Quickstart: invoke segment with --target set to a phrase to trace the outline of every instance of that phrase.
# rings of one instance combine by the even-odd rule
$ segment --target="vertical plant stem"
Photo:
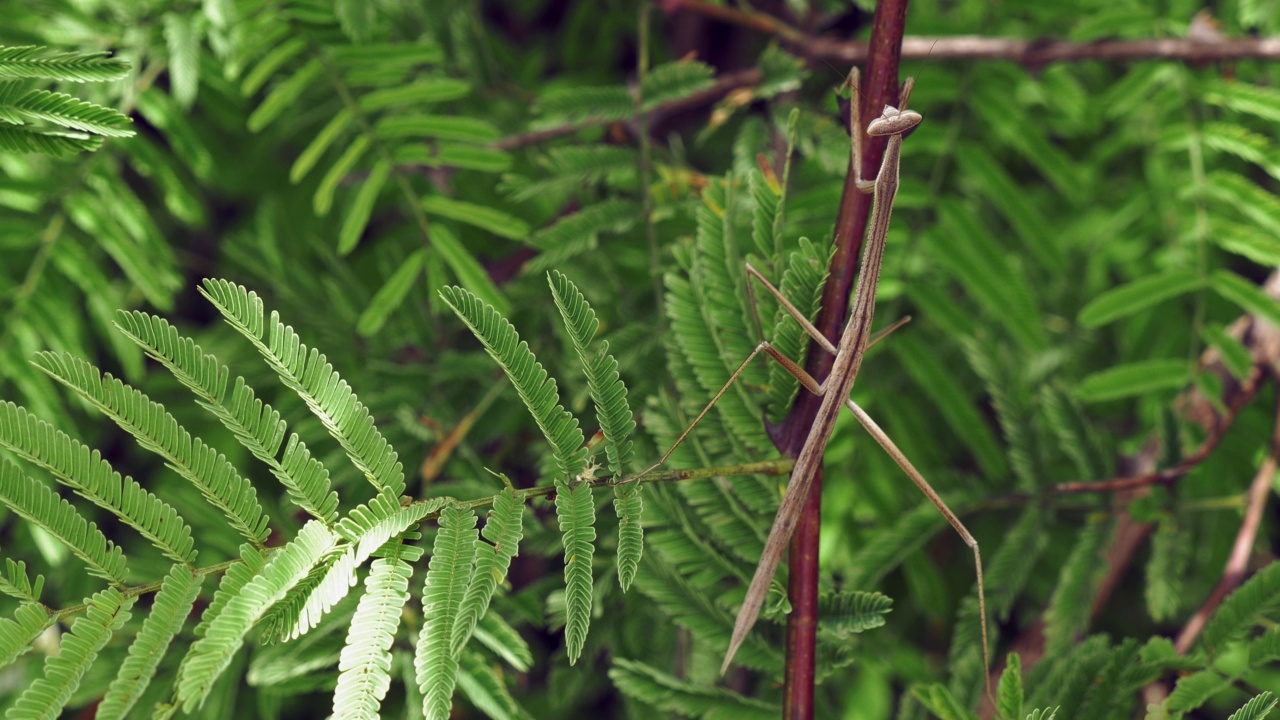
[[[814,698],[818,586],[819,537],[822,475],[817,474],[791,544],[788,593],[792,611],[788,619],[783,715],[786,720],[813,720]],[[823,292],[822,309],[815,326],[834,343],[838,342],[849,308],[849,301],[872,204],[870,195],[859,191],[856,186],[857,169],[853,168],[851,159],[841,199],[834,237],[835,251],[829,266],[829,278]],[[907,0],[881,0],[874,15],[867,65],[864,69],[861,96],[851,101],[860,103],[860,116],[865,119],[878,117],[885,105],[898,106],[898,75]],[[780,450],[795,457],[806,441],[821,400],[818,396],[801,392],[782,428]],[[873,179],[879,169],[887,142],[886,138],[870,138],[861,133],[861,177]],[[805,369],[818,380],[828,376],[834,357],[817,347],[811,347]]]

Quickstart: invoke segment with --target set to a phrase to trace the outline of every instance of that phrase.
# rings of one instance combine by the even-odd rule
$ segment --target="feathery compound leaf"
[[[284,597],[334,545],[336,538],[323,524],[311,520],[287,545],[273,553],[270,559],[260,572],[234,594],[227,597],[224,605],[205,629],[204,636],[192,646],[182,666],[176,685],[176,698],[185,711],[189,712],[203,705],[216,680],[229,665],[256,621],[274,604]]]
[[[91,102],[80,100],[70,95],[43,90],[34,90],[26,93],[11,103],[0,103],[5,111],[29,118],[48,122],[67,128],[109,137],[132,137],[136,133],[127,127],[133,123],[129,117],[111,108],[104,107]]]
[[[208,627],[225,609],[231,600],[239,595],[242,590],[265,567],[266,559],[262,550],[246,542],[240,546],[240,561],[230,565],[224,574],[211,602],[202,615],[200,621],[193,630],[195,637],[203,637]],[[190,656],[183,660],[184,665]]]
[[[288,492],[293,502],[318,519],[331,523],[337,516],[338,496],[330,488],[327,470],[311,457],[305,446],[295,435],[291,435],[282,462],[276,456],[286,431],[286,424],[272,407],[257,398],[253,389],[246,385],[242,377],[237,377],[229,400],[224,396],[230,371],[164,319],[139,312],[117,311],[115,326],[142,348],[148,356],[160,362],[183,384],[197,395],[197,402],[216,417],[253,455],[266,464]]]
[[[13,597],[25,603],[39,603],[44,584],[44,575],[37,575],[34,584],[28,576],[25,561],[15,561],[10,558],[5,558],[5,572],[0,577],[0,593]]]
[[[616,360],[609,354],[607,341],[593,356],[587,349],[598,328],[596,315],[584,296],[573,283],[557,271],[553,271],[548,277],[555,301],[570,335],[576,353],[586,373],[591,395],[597,410],[597,417],[604,436],[610,471],[615,476],[620,475],[632,458],[632,446],[630,435],[636,424],[627,399],[627,391],[619,376]]]
[[[640,492],[641,486],[636,483],[630,483],[615,488],[614,509],[619,521],[617,556],[617,565],[619,584],[624,592],[628,591],[636,575],[643,553],[644,542],[643,529],[641,522],[643,511],[643,499]]]
[[[709,86],[713,81],[714,69],[704,63],[692,60],[681,60],[660,65],[651,69],[645,76],[640,88],[642,110],[650,110],[663,103],[685,98]]]
[[[1080,531],[1075,545],[1059,573],[1058,581],[1046,611],[1045,634],[1047,645],[1046,654],[1052,656],[1060,653],[1076,641],[1076,635],[1086,628],[1090,615],[1091,599],[1105,567],[1099,560],[1100,553],[1110,534],[1111,525],[1103,515],[1089,518],[1088,524]]]
[[[6,459],[0,458],[0,502],[26,520],[47,531],[65,545],[88,566],[90,574],[121,586],[125,585],[127,575],[126,560],[120,548],[106,538],[94,522],[89,522],[69,503],[36,479],[26,476],[18,466]]]
[[[510,694],[504,681],[493,663],[477,652],[467,651],[462,654],[460,660],[460,671],[458,675],[458,687],[466,698],[479,710],[493,720],[521,720],[530,717]]]
[[[190,435],[162,405],[151,401],[145,394],[98,370],[88,362],[65,353],[41,352],[34,357],[33,364],[83,397],[136,438],[143,447],[160,455],[183,477],[196,486],[207,500],[224,513],[236,530],[249,540],[261,544],[269,533],[268,520],[258,502],[255,488],[238,473],[225,456]]]
[[[1263,720],[1276,706],[1278,700],[1269,692],[1263,692],[1253,698],[1236,712],[1231,715],[1229,720]]]
[[[140,533],[166,556],[178,562],[191,563],[196,557],[190,528],[174,509],[128,477],[122,477],[96,450],[92,450],[12,403],[0,403],[0,446],[47,470],[61,483],[71,488],[80,496],[109,511]]]
[[[458,668],[458,664],[449,648],[459,609],[472,574],[471,551],[477,541],[476,516],[473,510],[448,505],[440,512],[439,526],[423,590],[424,623],[417,642],[414,664],[417,684],[424,697],[423,710],[427,720],[447,720],[450,713]]]
[[[516,498],[512,489],[508,488],[495,496],[481,535],[487,541],[476,539],[474,549],[474,573],[460,605],[450,640],[450,649],[455,660],[459,657],[480,619],[486,615],[496,586],[505,579],[512,557],[518,554],[518,546],[523,534],[522,524],[524,509],[524,501]]]
[[[117,589],[109,588],[87,599],[86,615],[76,619],[69,634],[62,637],[59,652],[45,659],[43,675],[28,687],[5,714],[6,720],[53,720],[58,717],[88,669],[115,630],[119,629],[129,618],[129,609],[137,598],[125,598]]]
[[[615,658],[609,670],[609,677],[622,692],[643,704],[680,717],[700,718],[706,720],[769,720],[778,716],[778,710],[776,706],[715,687],[697,685],[671,676],[638,661]]]
[[[1193,536],[1179,521],[1176,515],[1168,514],[1160,519],[1158,527],[1151,541],[1151,553],[1146,568],[1146,583],[1144,594],[1149,615],[1153,620],[1160,622],[1173,619],[1177,614],[1182,602],[1183,582],[1193,549]]]
[[[1028,714],[1026,720],[1056,720],[1057,707],[1051,708],[1037,709]]]
[[[440,296],[480,340],[489,354],[504,370],[552,447],[561,476],[554,481],[562,489],[582,473],[585,463],[584,437],[576,419],[561,406],[556,382],[536,359],[526,342],[522,341],[512,325],[491,306],[463,288],[450,286],[439,289]]]
[[[128,128],[134,121],[118,111],[59,92],[52,92],[45,90],[32,90],[12,102],[2,102],[0,108],[31,119],[42,120],[62,127],[109,137],[132,137],[137,134]]]
[[[1006,667],[1000,678],[997,693],[997,710],[1002,717],[1013,719],[1022,718],[1023,704],[1023,694],[1020,657],[1017,653],[1009,653]]]
[[[826,257],[808,238],[800,238],[797,251],[790,254],[778,289],[806,317],[812,321],[819,306],[826,275]],[[786,308],[779,307],[775,315],[770,342],[783,356],[791,358],[803,368],[810,342],[807,334]],[[776,424],[783,422],[793,403],[800,387],[798,380],[779,363],[769,363],[768,395],[765,403],[770,421]]]
[[[283,622],[292,623],[291,627],[281,627],[276,640],[288,640],[301,636],[317,626],[325,615],[348,594],[350,588],[356,584],[356,571],[367,559],[391,540],[417,524],[428,514],[444,506],[448,501],[442,498],[418,502],[403,508],[396,499],[384,494],[376,497],[369,505],[356,508],[349,517],[343,519],[335,531],[354,545],[333,560],[313,582],[299,584],[303,591],[293,602],[293,607],[284,608],[286,614]]]
[[[593,599],[592,590],[592,562],[596,532],[594,527],[595,511],[590,486],[580,485],[576,487],[563,487],[557,493],[555,503],[565,550],[565,562],[564,573],[566,585],[565,594],[566,618],[565,632],[567,653],[571,665],[577,661],[585,642],[590,620]]]
[[[821,628],[834,633],[842,639],[867,630],[883,626],[885,622],[884,615],[892,610],[893,599],[878,592],[852,591],[854,592],[825,593],[820,595],[818,603],[819,621]]]
[[[339,664],[340,673],[334,695],[333,720],[378,720],[380,705],[390,686],[391,649],[404,608],[410,602],[409,583],[414,568],[397,555],[375,561],[365,582],[365,589],[350,625]]]
[[[1240,637],[1262,618],[1280,605],[1280,562],[1272,562],[1239,587],[1226,598],[1206,624],[1202,637],[1205,645],[1212,650],[1218,649],[1222,643]]]
[[[115,80],[125,77],[130,65],[124,61],[107,57],[107,52],[88,53],[66,52],[35,46],[0,47],[0,78],[38,78],[74,82],[91,82]]]
[[[38,153],[56,156],[64,156],[83,151],[94,151],[101,147],[103,140],[101,136],[90,136],[77,132],[13,126],[0,123],[0,150],[21,153]]]
[[[7,618],[0,619],[0,668],[6,667],[20,656],[31,649],[31,645],[55,620],[49,615],[44,607],[37,603],[22,603],[15,612],[13,619]]]
[[[199,593],[203,576],[194,577],[189,568],[176,564],[163,580],[160,590],[155,597],[151,611],[134,641],[130,646],[125,660],[98,707],[95,716],[96,720],[115,720],[126,716],[150,683],[160,662],[176,634],[181,630]]]
[[[215,305],[231,325],[252,342],[285,384],[299,394],[369,481],[381,491],[398,497],[404,490],[404,475],[396,453],[376,427],[368,410],[357,398],[350,387],[316,349],[308,349],[291,328],[280,323],[277,312],[272,313],[268,345],[261,341],[264,324],[262,302],[256,293],[224,280],[205,279],[200,292]]]
[[[537,105],[540,112],[552,119],[573,122],[605,121],[626,119],[632,115],[635,109],[632,97],[624,86],[604,86],[602,87],[584,87],[562,88],[549,91],[539,98]]]
[[[1167,710],[1174,712],[1185,712],[1197,709],[1219,692],[1228,688],[1232,683],[1232,679],[1224,676],[1216,671],[1211,669],[1185,676],[1179,679],[1174,690],[1165,701],[1164,706]]]

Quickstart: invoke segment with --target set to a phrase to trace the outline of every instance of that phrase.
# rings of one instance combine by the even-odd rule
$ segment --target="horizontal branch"
[[[1025,39],[975,36],[955,36],[937,37],[910,36],[902,38],[901,59],[943,61],[1008,60],[1031,66],[1038,66],[1051,63],[1089,61],[1179,60],[1197,62],[1280,58],[1280,38],[1235,38],[1218,36],[1077,42],[1048,39]],[[683,10],[773,36],[794,52],[812,62],[823,62],[841,65],[864,64],[868,54],[868,43],[811,36],[770,14],[697,0],[660,0],[660,7],[669,14]]]

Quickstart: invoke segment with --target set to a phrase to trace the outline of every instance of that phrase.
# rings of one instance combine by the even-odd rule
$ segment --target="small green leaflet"
[[[1192,270],[1174,270],[1162,274],[1145,277],[1107,291],[1097,296],[1081,310],[1078,319],[1084,327],[1095,328],[1153,306],[1201,287],[1201,279]]]
[[[1280,302],[1269,296],[1252,283],[1229,271],[1220,270],[1213,273],[1210,283],[1211,288],[1224,298],[1234,303],[1250,313],[1254,314],[1276,326],[1280,326]]]
[[[530,234],[530,226],[525,222],[507,213],[483,205],[456,200],[437,195],[422,197],[422,207],[428,213],[455,220],[474,226],[512,240],[522,240]]]
[[[399,308],[420,274],[426,252],[426,248],[419,248],[408,257],[378,291],[357,322],[357,332],[361,335],[367,337],[374,335],[381,329],[392,312]]]
[[[1191,380],[1191,368],[1185,359],[1173,360],[1147,360],[1113,367],[1085,378],[1076,389],[1076,397],[1085,402],[1098,402],[1135,396],[1154,391],[1174,389],[1184,386]]]

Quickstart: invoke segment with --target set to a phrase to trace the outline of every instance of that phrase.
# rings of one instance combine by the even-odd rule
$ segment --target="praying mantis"
[[[749,295],[753,278],[762,285],[822,348],[836,356],[827,379],[819,383],[802,368],[762,339],[695,419],[656,463],[632,479],[636,480],[664,464],[761,351],[782,365],[807,390],[822,398],[814,423],[795,463],[777,515],[737,618],[721,671],[724,675],[761,611],[770,584],[800,518],[801,512],[842,407],[846,407],[941,513],[973,552],[978,591],[984,667],[990,667],[982,561],[978,543],[966,527],[875,421],[849,397],[866,351],[874,341],[871,331],[877,289],[888,229],[898,187],[900,158],[903,135],[922,121],[922,115],[906,108],[914,80],[906,80],[897,109],[889,105],[864,131],[871,136],[888,136],[888,144],[879,172],[873,182],[855,176],[858,190],[873,193],[873,203],[852,310],[838,345],[831,342],[753,266],[745,265]],[[861,172],[858,132],[863,132],[855,100],[850,118],[854,172]],[[858,72],[855,66],[847,81],[857,93]]]

